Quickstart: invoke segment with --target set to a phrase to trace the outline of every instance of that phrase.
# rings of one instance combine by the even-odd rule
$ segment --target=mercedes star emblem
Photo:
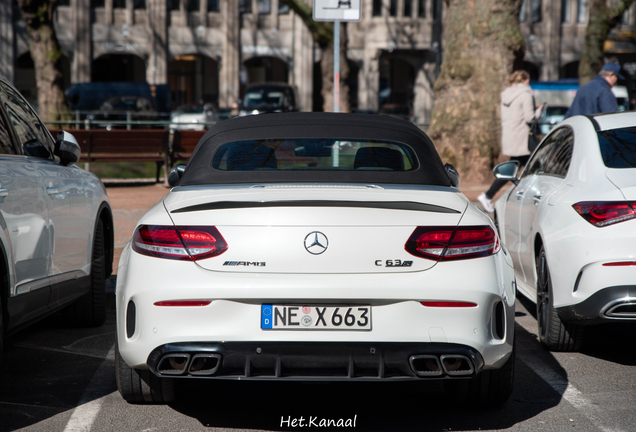
[[[310,253],[316,255],[321,254],[327,249],[328,245],[328,239],[323,233],[315,231],[310,233],[306,236],[304,241],[305,249]]]

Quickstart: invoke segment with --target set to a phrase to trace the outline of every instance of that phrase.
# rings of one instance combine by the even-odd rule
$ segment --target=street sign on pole
[[[360,21],[361,17],[361,0],[313,0],[313,17],[314,21]]]

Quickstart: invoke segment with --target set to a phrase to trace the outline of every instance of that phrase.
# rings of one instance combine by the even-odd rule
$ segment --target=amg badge
[[[250,267],[248,266],[261,267],[265,267],[267,263],[263,262],[258,262],[238,261],[225,261],[222,266],[245,266]]]

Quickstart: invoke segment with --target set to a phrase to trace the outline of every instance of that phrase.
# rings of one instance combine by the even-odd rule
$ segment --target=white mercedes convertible
[[[213,126],[200,141],[186,167],[178,166],[171,171],[172,191],[142,217],[121,256],[117,284],[117,381],[121,395],[129,402],[168,402],[175,399],[174,385],[179,379],[368,381],[445,380],[448,393],[459,398],[474,396],[473,402],[492,407],[504,403],[511,393],[514,370],[514,314],[516,289],[512,261],[489,218],[479,210],[458,190],[459,178],[453,166],[443,164],[430,139],[412,123],[390,117],[324,113],[279,113],[231,119]]]

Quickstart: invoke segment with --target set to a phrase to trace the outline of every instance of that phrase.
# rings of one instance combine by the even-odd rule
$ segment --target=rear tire
[[[74,325],[82,327],[100,327],[105,321],[106,316],[105,307],[105,291],[106,273],[104,227],[101,219],[97,221],[94,237],[91,265],[91,287],[89,293],[68,307],[66,311],[68,320]]]
[[[159,404],[172,402],[176,400],[174,380],[170,379],[157,377],[148,370],[139,370],[131,368],[121,357],[117,346],[115,352],[116,374],[117,387],[122,397],[129,403],[142,404],[149,404],[154,403]]]
[[[2,297],[0,293],[0,366],[2,362],[3,350],[3,337],[4,333],[3,314],[3,310]]]
[[[513,390],[514,384],[514,377],[516,357],[516,339],[513,343],[513,348],[509,358],[500,369],[492,370],[484,370],[472,379],[466,380],[449,380],[445,381],[445,387],[447,395],[454,401],[461,404],[474,403],[483,408],[496,408],[504,404],[509,398]]]
[[[544,347],[551,351],[557,351],[568,352],[581,350],[584,340],[584,327],[562,322],[553,304],[553,288],[549,269],[544,248],[542,246],[536,261],[537,285],[537,317],[539,337],[540,341]]]

